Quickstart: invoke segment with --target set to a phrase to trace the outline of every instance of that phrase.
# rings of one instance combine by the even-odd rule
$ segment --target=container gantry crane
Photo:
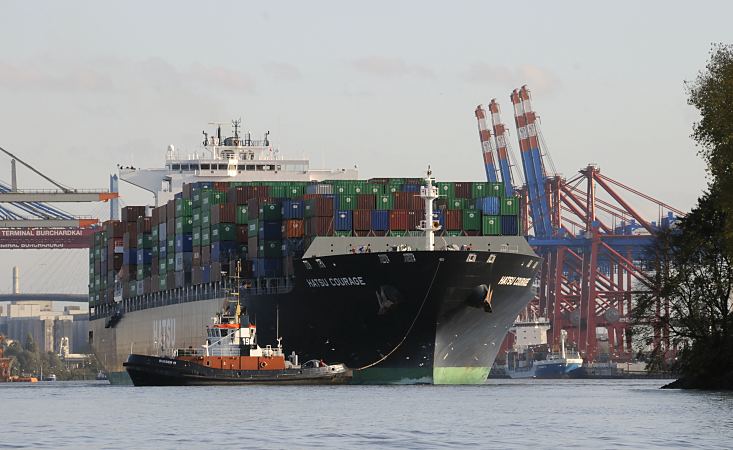
[[[552,321],[551,342],[558,345],[562,329],[566,330],[570,340],[580,350],[587,362],[606,360],[626,361],[632,357],[629,316],[633,294],[656,289],[644,268],[649,266],[647,251],[657,230],[670,226],[683,212],[607,176],[596,165],[590,164],[569,180],[548,171],[544,160],[549,154],[542,139],[536,114],[532,108],[529,88],[525,86],[513,91],[510,97],[513,103],[525,181],[525,186],[513,186],[524,195],[523,215],[529,242],[543,258],[537,295],[524,314],[529,317],[547,317]],[[631,195],[659,209],[657,221],[648,220],[626,199]],[[506,132],[495,125],[500,122],[498,105],[493,99],[489,107],[494,125],[494,137],[505,136]],[[670,350],[667,330],[655,330],[655,345],[665,352]],[[502,144],[497,142],[499,166],[505,185],[513,185],[512,173],[502,165]],[[664,299],[658,298],[660,315],[668,309]]]

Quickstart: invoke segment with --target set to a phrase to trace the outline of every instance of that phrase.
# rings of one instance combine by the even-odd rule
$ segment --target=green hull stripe
[[[433,384],[483,384],[486,380],[490,371],[490,367],[435,367],[433,370]]]

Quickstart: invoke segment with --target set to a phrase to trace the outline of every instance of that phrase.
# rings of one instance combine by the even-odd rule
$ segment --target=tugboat
[[[268,345],[263,348],[257,344],[255,324],[250,323],[248,315],[243,313],[239,297],[239,286],[237,282],[229,291],[224,310],[214,318],[214,323],[207,328],[207,339],[200,349],[190,348],[174,350],[173,357],[130,354],[124,365],[135,386],[210,385],[227,384],[346,384],[352,379],[352,371],[343,364],[327,364],[321,360],[311,360],[301,365],[298,361],[298,357],[293,351],[286,359],[280,337],[276,347]],[[239,280],[240,262],[238,264],[235,279]],[[234,311],[230,312],[233,305]]]

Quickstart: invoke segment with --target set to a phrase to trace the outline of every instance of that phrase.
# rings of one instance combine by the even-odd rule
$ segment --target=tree
[[[714,190],[699,199],[698,204],[675,228],[661,232],[657,237],[653,252],[657,265],[653,274],[657,289],[638,296],[634,312],[635,332],[645,338],[645,343],[651,343],[668,333],[669,339],[674,347],[681,348],[677,361],[673,368],[678,370],[684,379],[693,380],[699,385],[720,387],[721,380],[733,373],[733,304],[730,299],[733,294],[733,261],[724,247],[725,240],[723,226],[726,220],[726,214],[720,206],[720,193]],[[658,368],[662,364],[663,354],[651,355]]]
[[[701,119],[693,125],[693,136],[699,147],[699,153],[706,162],[713,186],[718,190],[720,206],[730,219],[724,223],[726,249],[733,254],[733,44],[714,44],[711,50],[710,58],[704,70],[700,72],[695,80],[686,84],[689,95],[688,103],[699,110]]]
[[[733,45],[717,44],[712,47],[709,62],[693,82],[686,83],[689,96],[688,102],[699,110],[701,119],[693,125],[693,136],[699,147],[699,153],[706,162],[710,178],[709,191],[700,198],[697,205],[680,223],[678,228],[659,233],[653,250],[657,262],[654,273],[657,289],[639,297],[633,313],[636,333],[646,337],[646,342],[659,341],[661,336],[668,335],[674,346],[681,348],[676,365],[682,376],[676,387],[724,388],[733,389],[733,270],[731,266],[733,251]],[[656,355],[659,362],[664,355]]]

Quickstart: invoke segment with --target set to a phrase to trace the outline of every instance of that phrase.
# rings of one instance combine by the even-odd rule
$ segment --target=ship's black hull
[[[285,384],[290,385],[343,384],[348,383],[352,377],[351,370],[340,370],[321,368],[270,370],[232,370],[216,369],[200,365],[190,361],[161,357],[131,354],[123,365],[133,382],[134,386],[173,386],[196,385],[248,385],[259,384],[274,385]]]
[[[506,333],[516,317],[533,296],[532,285],[540,258],[527,254],[453,251],[418,251],[339,255],[311,258],[296,262],[296,279],[293,291],[283,294],[243,296],[250,319],[257,323],[259,336],[263,342],[275,341],[277,324],[286,345],[306,360],[323,358],[330,361],[339,361],[354,369],[354,382],[378,382],[479,383],[485,380]]]

